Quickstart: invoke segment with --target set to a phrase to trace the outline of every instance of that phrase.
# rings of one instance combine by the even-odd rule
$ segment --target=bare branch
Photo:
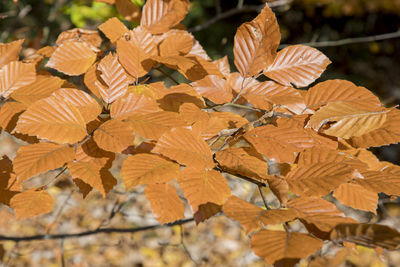
[[[263,5],[244,5],[240,7],[231,9],[225,12],[220,13],[216,16],[210,19],[206,22],[202,24],[196,26],[187,30],[190,32],[197,32],[205,29],[209,27],[219,21],[238,14],[243,13],[254,12],[258,12],[264,8],[266,4],[261,4]],[[293,0],[278,0],[271,3],[268,3],[269,7],[273,8],[283,6],[290,4]]]
[[[167,227],[171,227],[176,225],[180,225],[188,223],[194,221],[194,218],[189,218],[181,220],[175,222],[162,225],[151,225],[142,227],[130,228],[104,228],[93,230],[76,233],[48,234],[50,235],[36,235],[19,237],[13,236],[8,236],[0,235],[0,241],[10,241],[19,242],[24,241],[47,240],[63,239],[76,238],[103,233],[109,234],[114,233],[132,233],[144,231],[157,229]]]
[[[258,188],[262,199],[265,206],[267,210],[270,210],[270,207],[269,207],[267,202],[263,191],[262,192],[262,188],[259,184],[258,187]]]
[[[352,44],[366,43],[370,42],[386,40],[389,39],[400,38],[400,28],[398,31],[394,32],[377,35],[362,37],[353,38],[349,38],[333,41],[328,41],[314,42],[304,43],[301,45],[304,45],[314,47],[331,47],[347,45]],[[288,44],[282,44],[278,47],[280,48],[284,48],[290,45]]]

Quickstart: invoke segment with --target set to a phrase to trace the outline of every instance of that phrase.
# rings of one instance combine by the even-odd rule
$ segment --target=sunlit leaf
[[[128,94],[119,98],[111,105],[110,112],[110,116],[113,118],[123,119],[127,118],[131,115],[136,114],[146,114],[155,112],[160,111],[156,102],[151,98],[144,95],[140,95],[133,93]]]
[[[107,21],[102,24],[98,26],[99,30],[103,32],[106,37],[113,43],[114,43],[125,34],[129,32],[129,30],[118,18],[114,17],[107,20]]]
[[[93,137],[94,141],[98,144],[99,147],[107,151],[117,152],[120,153],[129,146],[134,144],[134,133],[129,123],[119,120],[113,119],[108,121],[107,121],[100,125],[94,132]]]
[[[1,68],[5,65],[13,61],[17,61],[19,58],[19,54],[22,47],[23,42],[24,44],[24,39],[20,39],[13,42],[7,43],[0,43],[0,68]]]
[[[372,212],[376,214],[376,211],[378,203],[378,194],[370,191],[359,185],[351,183],[343,183],[338,188],[334,190],[333,196],[341,203],[352,208]]]
[[[15,126],[15,125],[17,118],[18,114],[19,114],[27,109],[26,105],[16,102],[5,102],[2,107],[1,105],[0,114],[0,127],[4,129],[10,133]]]
[[[84,42],[70,41],[61,44],[51,56],[49,61],[47,62],[46,67],[54,68],[59,71],[68,75],[80,75],[86,72],[89,68],[96,60],[96,55],[89,46],[89,45]]]
[[[122,166],[122,177],[125,185],[128,190],[134,187],[139,184],[148,184],[163,183],[178,178],[179,172],[179,165],[171,161],[169,161],[157,155],[152,154],[140,153],[129,157],[125,160]]]
[[[167,31],[165,39],[163,40],[159,46],[160,56],[167,56],[184,55],[190,52],[192,48],[193,44],[193,40],[191,35],[188,32],[184,31],[174,30],[172,30],[168,32]]]
[[[300,45],[292,45],[279,51],[273,63],[264,70],[264,75],[284,85],[289,86],[293,84],[298,87],[306,87],[317,79],[331,62],[325,55],[316,49],[311,47]]]
[[[100,47],[102,40],[98,31],[96,30],[91,30],[85,29],[75,28],[73,29],[67,30],[58,35],[56,42],[57,45],[60,45],[64,43],[72,41],[79,42],[84,42],[94,47]]]
[[[37,191],[31,189],[15,195],[10,201],[10,205],[14,210],[16,218],[19,219],[31,218],[39,215],[51,212],[53,207],[53,198],[45,190]]]
[[[231,101],[233,97],[232,94],[232,90],[229,86],[226,80],[218,76],[214,75],[208,75],[208,76],[191,84],[198,93],[204,97],[209,99],[215,103],[218,104],[226,103]]]
[[[12,93],[18,89],[28,85],[32,83],[36,80],[36,72],[34,64],[27,64],[17,61],[12,61],[0,69],[0,97],[8,98]]]

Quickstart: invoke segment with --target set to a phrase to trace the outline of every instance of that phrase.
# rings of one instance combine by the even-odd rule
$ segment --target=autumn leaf
[[[7,102],[5,103],[4,103],[0,110],[0,127],[9,132],[10,132],[14,129],[15,125],[18,115],[25,111],[27,107],[24,104],[16,102]]]
[[[389,195],[400,196],[400,174],[391,173],[387,173],[379,171],[365,171],[361,173],[363,179],[355,179],[354,181],[358,184],[365,188],[365,189],[378,194],[383,192]]]
[[[14,210],[16,219],[20,219],[31,218],[43,214],[51,212],[53,207],[53,198],[45,190],[35,191],[35,189],[31,189],[18,194],[12,197],[10,201],[10,205]]]
[[[174,160],[178,162],[187,166],[194,167],[199,167],[199,172],[204,168],[213,168],[214,164],[212,157],[212,152],[208,145],[199,135],[192,131],[188,129],[181,127],[177,127],[170,130],[171,131],[167,131],[161,136],[152,152],[157,153]]]
[[[166,33],[165,32],[165,37],[161,43],[159,45],[160,56],[173,56],[184,55],[188,54],[191,50],[193,46],[193,38],[188,32],[179,30],[171,30]]]
[[[12,93],[18,89],[28,85],[32,83],[36,80],[36,72],[34,64],[28,64],[17,61],[12,61],[0,69],[0,97],[8,98]]]
[[[184,206],[176,191],[174,187],[166,183],[160,183],[158,184],[154,184],[146,185],[145,192],[146,197],[150,202],[152,210],[160,224],[168,223],[176,221],[184,218]]]
[[[295,232],[288,233],[283,231],[262,230],[251,237],[251,245],[255,253],[259,256],[265,259],[268,264],[273,264],[279,260],[286,258],[297,259],[308,257],[322,247],[323,241],[321,240],[306,234]]]
[[[281,37],[275,15],[267,5],[266,5],[262,11],[253,21],[242,24],[238,29],[235,35],[234,42],[234,47],[233,51],[235,59],[234,63],[243,78],[244,77],[253,76],[257,74],[272,62],[276,56],[276,50],[280,42]]]
[[[123,119],[127,118],[131,115],[138,114],[145,114],[154,113],[160,111],[160,110],[155,100],[151,98],[144,95],[139,95],[134,93],[130,93],[122,97],[119,97],[116,101],[112,103],[110,110],[110,116],[113,118]]]
[[[342,138],[347,139],[354,136],[355,137],[365,134],[381,127],[386,119],[388,110],[376,111],[360,110],[345,102],[332,102],[321,108],[313,115],[311,117],[306,127],[310,127],[318,131],[322,127],[329,122],[336,122],[331,124],[329,129],[323,130],[325,134]]]
[[[133,145],[135,136],[132,128],[129,123],[116,119],[111,120],[107,121],[102,124],[95,130],[93,135],[93,139],[101,149],[108,151],[116,152],[120,153],[129,146]]]
[[[273,63],[264,70],[264,75],[286,86],[290,86],[293,84],[298,87],[306,87],[317,79],[331,62],[325,55],[316,49],[311,47],[300,45],[291,45],[279,51]]]
[[[147,184],[164,183],[179,177],[179,165],[171,161],[169,161],[157,155],[151,154],[142,153],[140,154],[132,155],[125,160],[122,166],[122,178],[126,187],[128,190],[133,188],[139,184]]]
[[[184,191],[185,198],[188,200],[194,211],[198,210],[199,205],[208,203],[208,202],[220,205],[224,204],[226,200],[230,194],[230,190],[228,185],[225,179],[222,174],[217,171],[213,170],[204,170],[196,168],[191,166],[183,169],[181,176],[178,181],[182,190]]]
[[[226,103],[231,101],[233,97],[232,90],[229,86],[226,80],[215,75],[208,75],[206,77],[191,84],[196,91],[201,95],[206,98],[210,99],[212,101],[217,104],[221,104]]]
[[[334,190],[333,196],[341,203],[352,208],[372,212],[376,214],[376,211],[378,203],[378,194],[370,191],[366,189],[359,185],[351,183],[345,183],[340,185],[337,189]]]
[[[69,41],[61,44],[51,56],[50,59],[45,66],[48,67],[53,68],[59,71],[68,75],[80,75],[86,72],[89,68],[96,60],[96,54],[92,50],[86,42]]]
[[[72,147],[50,143],[39,143],[35,144],[23,146],[19,149],[15,158],[13,162],[14,170],[20,180],[25,180],[31,177],[47,171],[62,167],[65,163],[73,160],[75,156],[74,150]]]
[[[140,7],[128,0],[115,0],[115,5],[118,12],[120,14],[125,18],[123,19],[133,22],[138,22],[140,18],[141,12]]]
[[[20,39],[13,42],[7,43],[0,43],[0,68],[1,68],[9,63],[13,61],[18,61],[20,51],[24,42],[24,39]]]
[[[68,30],[67,30],[58,35],[56,42],[57,45],[60,45],[64,43],[72,41],[79,42],[84,42],[93,47],[100,47],[102,40],[97,30],[91,30],[85,29],[76,28]]]
[[[114,43],[125,34],[129,32],[129,30],[118,18],[114,17],[107,20],[107,21],[102,24],[98,26],[98,29],[103,32],[106,37],[113,43]]]

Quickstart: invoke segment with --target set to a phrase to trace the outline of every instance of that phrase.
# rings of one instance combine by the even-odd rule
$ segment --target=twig
[[[61,260],[61,266],[63,267],[67,266],[65,264],[64,249],[64,239],[62,239],[60,240],[61,254],[60,252],[61,256],[60,254]]]
[[[51,234],[49,235],[36,235],[19,237],[13,236],[8,236],[0,235],[0,241],[11,241],[18,242],[25,241],[46,240],[65,239],[74,238],[98,234],[103,233],[109,234],[114,233],[132,233],[162,228],[164,227],[168,227],[185,224],[194,221],[194,218],[188,218],[171,223],[162,225],[151,225],[142,227],[130,228],[104,228],[93,230],[76,233]]]
[[[175,83],[178,85],[180,84],[178,81],[169,74],[163,70],[159,67],[158,68],[154,68],[170,79]]]
[[[370,36],[353,38],[349,38],[333,41],[311,42],[301,44],[304,45],[314,47],[330,47],[341,46],[351,44],[367,43],[369,42],[380,41],[389,39],[400,38],[400,28],[398,31],[394,32],[376,35]],[[280,48],[284,48],[290,45],[288,44],[282,44],[278,47]]]
[[[75,190],[71,190],[67,197],[62,204],[59,210],[53,220],[51,224],[47,227],[46,234],[49,234],[51,230],[51,229],[57,221],[61,215],[63,211],[67,204],[67,203],[71,197],[74,191]]]
[[[270,207],[269,207],[267,202],[263,191],[262,192],[262,188],[259,184],[258,187],[258,188],[264,204],[267,210],[270,210]]]
[[[199,265],[196,260],[194,260],[184,241],[184,230],[182,225],[180,225],[180,236],[181,238],[180,243],[183,248],[188,256],[195,265],[197,266]]]

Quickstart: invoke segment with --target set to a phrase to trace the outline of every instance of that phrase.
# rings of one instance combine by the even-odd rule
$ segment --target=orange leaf
[[[169,223],[179,220],[184,218],[184,206],[176,191],[174,187],[170,185],[165,183],[166,184],[156,184],[146,185],[145,191],[146,198],[150,201],[151,207],[158,220],[160,224]]]
[[[327,201],[317,197],[301,197],[289,201],[287,207],[294,209],[298,212],[298,217],[304,222],[313,225],[322,231],[328,232],[338,224],[343,223],[355,222],[354,220],[345,216],[345,214],[338,210],[335,205]]]
[[[113,43],[114,43],[125,34],[129,32],[129,30],[118,18],[114,17],[107,20],[107,21],[102,24],[98,26],[98,29],[103,32],[106,37]]]
[[[245,118],[237,114],[229,112],[213,112],[209,114],[210,116],[210,118],[217,118],[225,123],[225,128],[233,129],[234,128],[238,128],[250,122]]]
[[[188,32],[179,30],[171,30],[165,34],[166,36],[159,46],[160,56],[172,56],[185,55],[191,51],[193,44],[193,38]]]
[[[51,196],[44,190],[38,191],[31,189],[15,195],[10,201],[10,205],[14,210],[17,219],[21,219],[30,218],[43,214],[51,212],[53,207],[53,200]]]
[[[289,172],[286,178],[287,181],[291,190],[298,195],[313,196],[324,196],[341,184],[346,182],[352,178],[353,176],[354,169],[342,163],[337,163],[328,162],[324,163],[317,163],[312,165],[300,166]]]
[[[176,178],[178,178],[179,172],[179,165],[171,161],[169,161],[157,155],[151,154],[142,153],[140,154],[132,155],[125,160],[122,166],[122,176],[125,186],[129,190],[139,184],[145,184],[164,183]]]
[[[17,61],[19,58],[19,54],[22,47],[23,42],[24,44],[24,39],[20,39],[10,43],[0,43],[0,68],[13,61]]]
[[[270,189],[280,202],[280,206],[282,207],[286,207],[287,205],[289,189],[289,185],[287,184],[286,180],[282,178],[275,175],[269,175],[267,178],[268,185]]]
[[[208,121],[209,119],[209,115],[198,107],[192,103],[185,103],[180,106],[179,111],[179,112],[181,116],[187,124],[191,125],[197,121]]]
[[[17,101],[22,103],[28,106],[32,104],[36,101],[43,98],[50,96],[54,92],[59,89],[60,89],[64,81],[61,79],[55,76],[41,75],[37,75],[36,80],[28,85],[21,87],[12,93],[11,97]]]
[[[357,137],[372,131],[381,127],[386,119],[388,110],[374,111],[362,110],[355,108],[351,105],[345,102],[332,102],[321,108],[313,115],[311,117],[306,127],[310,127],[318,131],[324,125],[329,122],[336,122],[331,124],[329,129],[323,130],[325,134],[342,138],[347,139],[351,137]]]
[[[215,160],[219,163],[222,168],[230,173],[243,175],[249,177],[253,177],[261,179],[266,177],[268,174],[268,164],[264,161],[251,154],[251,149],[247,148],[229,148],[222,151],[217,151],[215,154]]]
[[[194,41],[191,51],[187,54],[190,55],[202,58],[205,60],[210,61],[211,59],[207,54],[207,53],[200,44],[199,41],[197,41],[193,36],[193,43]]]
[[[141,14],[141,11],[139,7],[135,4],[130,1],[132,0],[116,0],[115,3],[115,5],[119,14],[121,14],[124,18],[125,19],[132,22],[138,22]]]
[[[181,176],[178,181],[180,186],[194,211],[196,212],[201,204],[212,203],[220,205],[223,205],[228,197],[231,195],[230,190],[225,178],[224,178],[220,172],[213,170],[203,170],[196,167],[191,167],[189,168],[185,168],[182,172]]]
[[[117,184],[117,180],[112,176],[110,172],[94,163],[90,162],[69,162],[68,167],[72,178],[79,178],[79,179],[100,191],[104,198],[108,192]]]
[[[99,88],[99,92],[101,96],[106,103],[111,103],[126,93],[128,87],[129,81],[128,77],[120,63],[119,64],[117,55],[110,53],[100,61],[98,65],[98,69],[101,73],[100,76],[107,86],[98,81],[95,81],[95,85]]]
[[[11,132],[14,127],[19,114],[26,110],[26,106],[23,104],[16,102],[5,102],[2,107],[1,105],[0,114],[0,127],[7,131],[7,132]]]
[[[89,68],[96,60],[96,54],[92,50],[87,43],[74,41],[70,41],[61,44],[51,56],[49,60],[45,66],[48,67],[53,68],[59,71],[68,75],[80,75],[86,72]]]
[[[36,72],[34,64],[27,64],[17,61],[12,61],[0,69],[0,97],[8,98],[13,92],[20,88],[33,83],[36,79]]]
[[[117,48],[118,60],[127,71],[131,75],[136,79],[145,75],[149,72],[153,64],[152,62],[148,60],[151,56],[155,56],[157,53],[156,45],[152,36],[145,28],[141,27],[136,27],[127,34],[122,38],[117,41]]]
[[[259,256],[265,259],[268,264],[273,264],[278,261],[286,258],[295,259],[299,259],[307,257],[314,253],[323,246],[323,241],[303,233],[293,232],[288,233],[283,231],[278,231],[262,230],[251,237],[251,245],[255,253]]]
[[[82,115],[76,107],[66,101],[59,101],[51,96],[50,97],[39,100],[33,104],[20,116],[16,127],[14,131],[21,133],[35,136],[59,143],[74,143],[81,140],[87,135],[86,124]]]
[[[334,192],[333,196],[340,202],[345,205],[357,209],[372,212],[376,214],[376,212],[378,201],[378,194],[370,191],[359,185],[350,183],[344,183],[339,186]]]
[[[60,102],[64,101],[72,105],[77,108],[83,117],[84,121],[87,123],[97,118],[100,113],[101,113],[102,109],[98,103],[88,94],[83,91],[77,89],[67,88],[62,88],[53,93],[52,95],[56,100]]]
[[[178,112],[181,105],[187,103],[192,103],[201,108],[205,107],[204,99],[199,95],[193,87],[187,84],[182,84],[170,87],[161,98],[157,100],[161,109],[168,111]]]
[[[227,55],[226,57],[225,55],[224,57],[214,61],[213,62],[217,67],[218,69],[223,75],[226,79],[229,77],[230,71],[230,66]]]
[[[368,110],[375,110],[379,108],[381,104],[378,98],[370,91],[363,87],[359,87],[348,81],[344,80],[329,80],[320,83],[309,89],[306,94],[305,99],[307,107],[312,109],[316,109],[331,102],[338,102],[336,101],[348,102],[355,108],[363,109]]]
[[[361,173],[364,179],[355,179],[355,182],[363,187],[368,190],[377,193],[383,192],[389,195],[400,196],[400,174],[388,173],[383,172],[379,171],[366,171]]]
[[[208,145],[199,135],[192,131],[188,129],[181,127],[173,128],[169,131],[167,131],[161,136],[152,152],[161,154],[167,157],[187,166],[194,167],[198,167],[200,170],[204,168],[214,168],[214,163],[212,157],[212,152]]]
[[[181,21],[183,20],[187,13],[189,8],[189,1],[185,0],[148,0],[143,7],[141,20],[140,25],[147,28],[152,34],[160,34],[166,32],[171,28],[177,25]]]
[[[13,163],[15,172],[20,180],[25,180],[31,177],[47,171],[62,167],[66,162],[72,161],[75,157],[74,149],[71,147],[56,144],[52,143],[39,143],[37,144],[27,145],[19,148],[16,156]]]
[[[112,163],[115,158],[115,153],[110,152],[100,149],[92,137],[76,149],[76,160],[80,162],[88,162],[96,164],[102,168],[107,169],[111,167]]]
[[[97,70],[98,64],[98,62],[96,62],[88,69],[84,76],[84,82],[87,87],[97,98],[101,98],[99,88],[96,84],[101,81],[100,75],[100,71]]]
[[[126,119],[124,121],[128,122],[131,126],[134,132],[138,133],[140,135],[145,138],[155,140],[159,139],[164,132],[168,131],[171,127],[184,125],[184,124],[178,113],[171,112],[162,111],[158,112],[144,114],[135,114],[131,115]]]
[[[153,113],[159,111],[157,103],[151,98],[144,95],[138,95],[134,93],[131,93],[119,98],[114,102],[113,102],[110,109],[110,116],[113,118],[123,119],[127,118],[131,115],[138,114],[144,114]]]
[[[382,124],[380,128],[372,131],[363,135],[356,137],[352,137],[350,140],[351,145],[355,147],[360,147],[365,148],[373,146],[373,147],[391,144],[394,144],[400,142],[400,110],[394,109],[387,113],[387,117],[386,121]]]
[[[234,49],[233,51],[235,59],[235,66],[243,77],[253,76],[257,74],[267,66],[272,63],[276,55],[276,50],[280,42],[281,34],[280,36],[279,27],[274,14],[268,6],[267,4],[262,11],[253,21],[244,23],[237,29],[234,40]]]
[[[300,45],[292,45],[279,51],[273,63],[264,70],[264,75],[284,85],[289,86],[293,84],[298,87],[306,87],[317,79],[331,62],[325,55],[316,49],[311,47]]]
[[[58,37],[56,43],[58,45],[60,45],[64,43],[72,41],[79,42],[84,42],[88,44],[90,46],[96,47],[96,48],[101,46],[102,40],[97,30],[89,30],[85,29],[75,28],[76,29],[72,29],[62,32]]]
[[[232,89],[228,85],[226,80],[215,75],[209,75],[204,78],[195,82],[191,83],[193,87],[198,93],[204,97],[209,99],[215,103],[220,104],[226,103],[231,101],[233,97],[232,94]]]
[[[293,163],[296,157],[297,153],[305,149],[305,148],[313,146],[313,140],[304,129],[285,127],[276,127],[271,125],[267,125],[255,128],[244,135],[245,139],[253,145],[258,152],[277,162]]]
[[[100,125],[95,131],[93,137],[94,140],[100,148],[109,151],[116,152],[120,153],[128,147],[128,146],[133,145],[135,136],[133,131],[129,123],[119,120],[113,119],[108,121],[107,121]]]

